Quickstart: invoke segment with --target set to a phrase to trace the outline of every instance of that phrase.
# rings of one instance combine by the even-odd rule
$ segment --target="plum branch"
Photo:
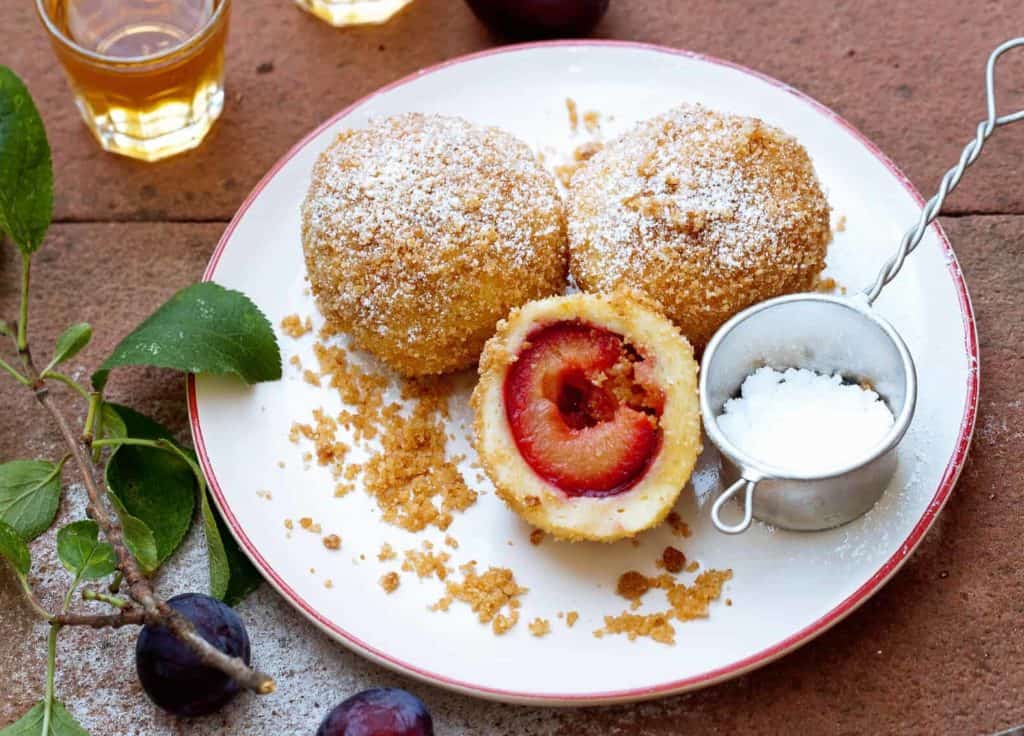
[[[101,615],[67,614],[47,614],[43,616],[54,626],[82,625],[97,628],[149,623],[166,627],[193,651],[202,664],[218,669],[232,678],[241,686],[259,694],[269,694],[275,690],[274,680],[268,675],[245,664],[243,660],[223,653],[200,636],[190,622],[172,609],[156,595],[152,585],[126,544],[121,524],[105,499],[97,468],[91,459],[92,447],[92,433],[88,425],[83,435],[77,436],[56,404],[47,384],[53,373],[43,377],[35,366],[27,336],[27,306],[21,310],[17,331],[16,346],[24,368],[27,384],[39,404],[48,412],[67,446],[87,493],[87,515],[95,521],[115,552],[118,567],[129,595],[138,605],[115,614]],[[30,600],[37,612],[45,612],[33,595]],[[27,276],[22,283],[27,290]],[[27,305],[27,298],[23,297],[22,303]]]

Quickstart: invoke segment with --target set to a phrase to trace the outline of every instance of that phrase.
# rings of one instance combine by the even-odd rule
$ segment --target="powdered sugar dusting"
[[[408,114],[384,120],[366,129],[343,131],[318,160],[302,211],[303,242],[313,290],[325,315],[342,330],[351,331],[360,347],[367,347],[406,373],[420,372],[399,362],[406,357],[428,364],[426,373],[461,367],[473,361],[492,327],[511,307],[561,289],[565,279],[564,216],[555,184],[539,165],[527,145],[499,129],[477,127],[457,118]],[[459,360],[431,367],[429,363],[445,352],[455,353]]]
[[[640,124],[596,153],[573,177],[568,210],[573,275],[589,290],[610,290],[623,284],[647,290],[681,326],[690,340],[700,345],[730,315],[759,299],[809,288],[815,275],[823,268],[829,234],[829,210],[806,151],[793,137],[756,119],[719,113],[699,106],[684,105]]]

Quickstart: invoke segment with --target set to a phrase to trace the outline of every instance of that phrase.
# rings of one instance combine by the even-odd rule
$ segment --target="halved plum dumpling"
[[[697,391],[697,367],[690,345],[674,326],[645,300],[629,292],[610,295],[577,294],[535,301],[513,312],[486,346],[480,364],[480,381],[473,395],[477,447],[484,466],[501,497],[530,523],[562,538],[610,541],[633,535],[660,522],[671,509],[690,476],[701,444]]]

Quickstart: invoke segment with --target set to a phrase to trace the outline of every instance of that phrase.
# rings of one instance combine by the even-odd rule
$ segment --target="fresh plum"
[[[543,38],[580,36],[588,34],[607,11],[610,0],[466,0],[476,16],[495,32],[515,38]]]
[[[360,692],[337,705],[326,717],[316,732],[316,736],[433,736],[434,732],[431,716],[423,702],[408,692],[395,688],[378,688]]]
[[[153,702],[162,709],[179,716],[199,716],[216,711],[235,697],[240,689],[233,679],[219,670],[202,664],[194,653],[165,627],[146,624],[139,633],[136,646],[136,668],[142,687]],[[243,622],[228,605],[206,595],[190,593],[171,598],[167,604],[193,624],[196,630],[206,641],[227,654],[239,657],[248,664],[250,660],[250,641]]]

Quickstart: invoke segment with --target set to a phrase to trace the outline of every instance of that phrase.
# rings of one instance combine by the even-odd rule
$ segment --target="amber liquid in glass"
[[[330,24],[337,26],[345,26],[365,24],[377,24],[385,22],[413,0],[295,0],[299,6]]]
[[[48,17],[59,33],[53,44],[70,81],[85,121],[105,148],[137,158],[153,161],[193,147],[201,141],[223,108],[223,65],[228,7],[219,7],[230,0],[44,0]]]

